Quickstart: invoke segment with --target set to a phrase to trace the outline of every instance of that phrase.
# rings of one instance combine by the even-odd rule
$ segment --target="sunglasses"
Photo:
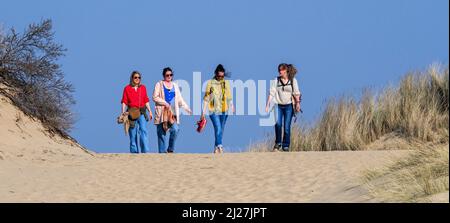
[[[173,75],[173,73],[169,74],[165,74],[165,77],[170,77],[168,76],[172,77]]]
[[[133,77],[133,79],[140,79],[142,78],[138,76],[134,76],[136,77]]]

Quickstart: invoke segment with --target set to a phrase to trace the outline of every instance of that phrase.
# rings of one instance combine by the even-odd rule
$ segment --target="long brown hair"
[[[139,75],[141,78],[141,79],[138,86],[142,85],[141,84],[142,78],[142,76],[140,72],[138,71],[134,71],[131,73],[130,80],[130,86],[134,87],[134,85],[133,78],[135,74],[139,74]]]
[[[297,70],[295,66],[292,64],[282,63],[278,65],[278,71],[280,71],[282,69],[286,69],[287,71],[288,76],[289,80],[292,80],[295,76],[297,74]]]

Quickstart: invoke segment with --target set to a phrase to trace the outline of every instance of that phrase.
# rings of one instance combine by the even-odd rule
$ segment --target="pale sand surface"
[[[383,166],[386,162],[407,153],[406,151],[316,152],[282,153],[241,153],[216,155],[212,154],[101,154],[89,153],[73,142],[57,136],[49,136],[39,122],[28,117],[10,103],[8,99],[0,94],[0,202],[374,202],[367,196],[367,192],[360,184],[361,175],[364,170]],[[118,131],[123,130],[118,125]]]
[[[351,151],[349,152],[307,152],[285,153],[239,153],[215,155],[211,154],[144,154],[137,155],[125,154],[96,154],[95,156],[46,154],[47,159],[28,159],[24,157],[0,160],[0,202],[376,202],[367,196],[367,191],[361,185],[360,177],[364,170],[381,166],[391,159],[407,153],[407,151]]]

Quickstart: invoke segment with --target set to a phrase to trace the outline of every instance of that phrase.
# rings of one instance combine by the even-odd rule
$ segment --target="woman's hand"
[[[269,113],[269,104],[267,104],[265,108],[265,112],[268,113]]]
[[[185,111],[190,115],[192,115],[193,112],[189,109],[191,108],[186,108]]]
[[[301,109],[300,104],[301,103],[297,103],[295,107],[295,110],[297,113],[300,112]]]
[[[151,111],[149,114],[149,120],[152,120],[153,119],[153,115]]]
[[[168,109],[170,108],[170,104],[166,102],[164,105],[165,108]]]

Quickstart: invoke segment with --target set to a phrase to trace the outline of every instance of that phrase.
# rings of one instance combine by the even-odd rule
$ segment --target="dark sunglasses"
[[[173,75],[173,73],[169,74],[165,74],[165,77],[169,77],[168,76],[172,77]]]
[[[141,79],[141,77],[140,76],[137,76],[133,77],[133,79]]]

